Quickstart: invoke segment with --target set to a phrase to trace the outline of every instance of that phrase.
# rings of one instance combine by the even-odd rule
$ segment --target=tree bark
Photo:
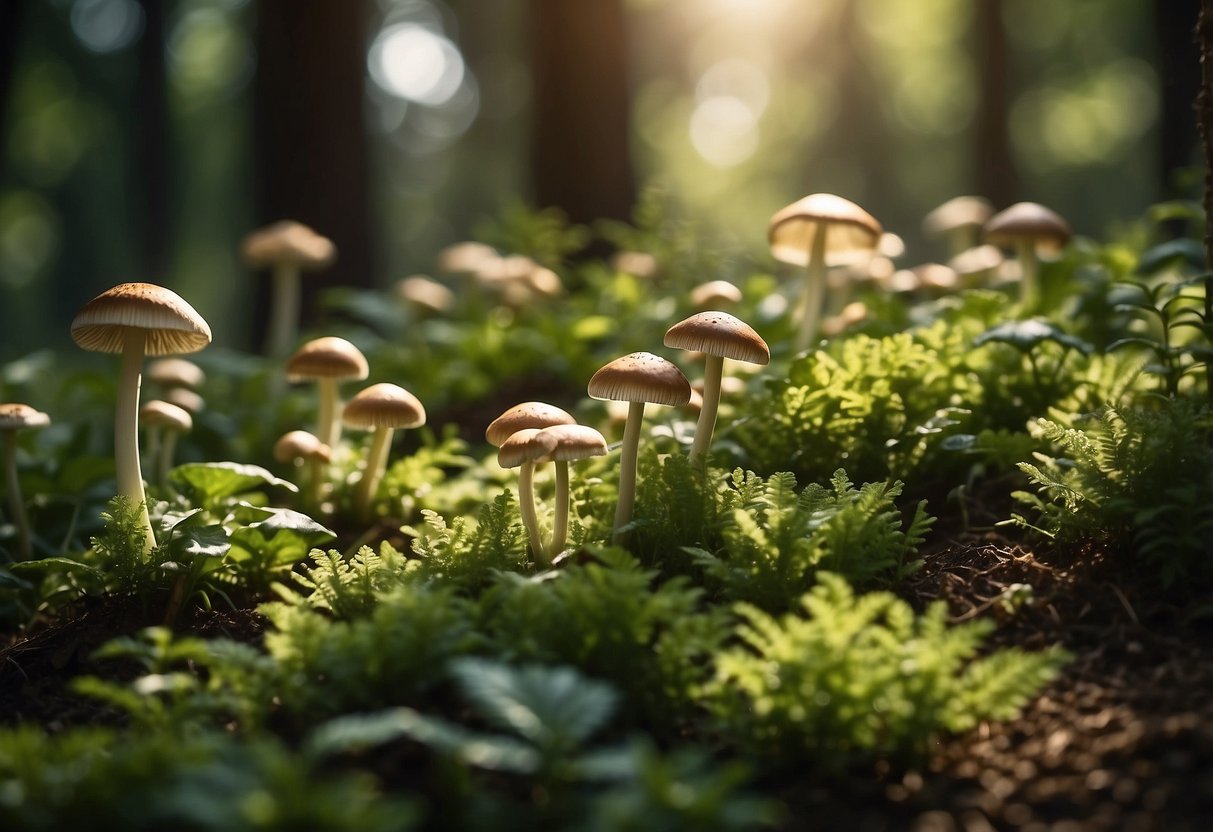
[[[1019,182],[1010,142],[1007,116],[1009,108],[1008,54],[1001,0],[977,0],[974,41],[979,80],[979,105],[974,141],[974,161],[976,190],[996,206],[1005,207],[1019,199]]]

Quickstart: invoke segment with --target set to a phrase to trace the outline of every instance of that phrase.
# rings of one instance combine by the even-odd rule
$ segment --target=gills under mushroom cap
[[[326,336],[304,343],[288,360],[286,366],[287,378],[292,381],[300,381],[309,379],[328,378],[361,380],[367,378],[369,371],[367,360],[361,351],[345,338]]]
[[[415,428],[425,424],[426,414],[423,405],[412,393],[397,385],[389,383],[379,383],[370,386],[360,392],[346,404],[342,417],[345,424],[355,428],[370,429],[386,428],[397,429]]]
[[[162,355],[197,352],[211,343],[210,327],[191,305],[174,292],[158,285],[143,283],[125,283],[108,290],[87,303],[71,323],[72,340],[86,350],[108,353],[123,352],[126,330],[141,329],[146,331],[145,355]]]
[[[587,387],[588,394],[594,399],[652,403],[673,406],[685,405],[689,401],[691,392],[689,382],[676,365],[663,358],[647,352],[636,352],[616,359],[598,370],[591,378]]]
[[[749,325],[732,315],[718,311],[708,311],[693,315],[669,328],[664,337],[664,344],[669,347],[709,354],[760,365],[769,364],[770,356],[768,345]]]
[[[871,252],[879,242],[882,232],[881,224],[866,211],[847,199],[830,194],[819,193],[807,196],[783,208],[771,217],[768,227],[768,237],[772,255],[780,262],[803,266],[807,264],[809,253],[816,237],[825,227],[829,227],[826,243],[826,257],[846,258]]]

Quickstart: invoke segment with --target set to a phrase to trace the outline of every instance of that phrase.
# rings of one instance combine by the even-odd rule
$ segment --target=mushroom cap
[[[285,463],[301,459],[318,459],[325,462],[330,462],[332,457],[330,447],[322,442],[313,434],[307,431],[295,430],[287,433],[278,439],[273,448],[273,455],[276,461]]]
[[[891,232],[883,232],[878,241],[876,249],[876,254],[880,257],[890,259],[895,259],[905,255],[906,247],[903,238],[896,234]]]
[[[399,298],[410,304],[435,313],[446,312],[454,306],[456,298],[453,292],[444,285],[423,275],[414,275],[402,279],[396,286],[396,293]]]
[[[998,247],[988,244],[983,244],[965,250],[952,257],[947,264],[960,275],[974,275],[994,270],[1000,266],[1004,260],[1003,254]]]
[[[522,403],[509,408],[489,424],[485,432],[486,441],[498,448],[515,432],[528,428],[540,429],[558,425],[574,424],[576,420],[571,414],[556,406],[541,402],[532,401]]]
[[[919,281],[920,288],[936,291],[950,291],[957,287],[959,281],[957,272],[949,266],[932,262],[916,265],[912,270]]]
[[[578,424],[561,424],[540,429],[540,433],[555,438],[555,448],[541,461],[555,461],[560,462],[573,461],[607,454],[607,442],[600,432],[591,427]]]
[[[829,228],[826,240],[826,257],[845,259],[860,254],[868,254],[878,245],[883,229],[876,219],[853,202],[831,194],[819,193],[807,196],[781,209],[772,216],[768,228],[768,237],[772,254],[778,261],[795,265],[805,266],[816,235],[825,227]]]
[[[465,241],[452,244],[444,248],[438,253],[436,266],[438,271],[444,274],[473,274],[477,272],[485,261],[497,258],[498,254],[496,250],[486,244],[474,241]]]
[[[196,414],[204,408],[205,402],[202,396],[187,388],[181,387],[175,387],[167,390],[163,397],[164,401],[181,408],[192,414]]]
[[[669,328],[664,336],[664,344],[668,347],[701,352],[756,364],[765,365],[770,361],[769,346],[749,325],[729,313],[718,311],[708,311],[695,314]]]
[[[713,280],[701,284],[692,289],[690,297],[692,304],[699,309],[708,309],[720,306],[739,303],[742,299],[742,292],[737,286],[727,280]]]
[[[746,391],[747,384],[743,379],[733,375],[726,375],[721,378],[719,387],[721,396],[726,397],[740,395]],[[691,381],[691,385],[693,393],[699,393],[701,397],[705,386],[705,380],[701,377]]]
[[[37,410],[31,406],[21,403],[5,403],[0,405],[0,430],[16,430],[26,428],[34,428],[45,427],[51,423],[48,414]]]
[[[1032,240],[1038,249],[1057,251],[1064,247],[1072,233],[1069,224],[1057,213],[1042,205],[1030,202],[1019,202],[996,214],[985,223],[983,230],[984,239],[989,243],[1001,246],[1011,246],[1023,240]]]
[[[922,226],[924,234],[929,237],[940,237],[955,229],[967,227],[979,227],[984,225],[994,213],[992,204],[986,198],[979,196],[957,196],[943,203],[928,213],[923,219]]]
[[[86,350],[108,353],[122,353],[125,330],[133,328],[147,330],[144,354],[153,356],[197,352],[211,343],[211,331],[205,320],[181,297],[167,288],[147,283],[125,283],[107,290],[87,303],[76,316],[71,325],[72,340]]]
[[[499,465],[504,468],[518,467],[524,463],[545,460],[555,451],[557,444],[557,437],[545,433],[543,429],[527,428],[516,432],[507,438],[499,448],[498,459]]]
[[[363,380],[370,374],[367,360],[358,348],[346,339],[333,336],[324,336],[305,343],[287,360],[286,369],[288,380],[295,381],[324,378]]]
[[[412,393],[397,385],[389,383],[377,383],[362,390],[345,405],[342,416],[344,423],[355,428],[369,429],[388,428],[397,429],[418,427],[426,423],[426,415],[423,405]]]
[[[163,358],[151,362],[144,371],[143,376],[145,380],[166,388],[183,387],[193,389],[200,387],[205,381],[206,377],[204,371],[191,361],[179,358]]]
[[[192,418],[189,412],[183,408],[165,401],[157,400],[152,400],[145,403],[140,410],[140,420],[143,425],[164,427],[177,432],[189,432],[192,428]]]
[[[659,265],[655,256],[647,252],[630,250],[624,250],[616,251],[611,257],[610,264],[615,270],[643,280],[650,280],[657,277],[659,270]]]
[[[616,359],[599,369],[591,378],[587,387],[588,394],[594,399],[652,403],[673,406],[685,405],[690,399],[690,384],[676,365],[663,358],[647,352],[635,352]]]
[[[331,265],[336,260],[336,248],[332,241],[307,226],[292,220],[283,220],[253,231],[245,237],[242,244],[242,253],[247,264],[256,269],[279,264],[296,266],[302,271],[315,271]]]

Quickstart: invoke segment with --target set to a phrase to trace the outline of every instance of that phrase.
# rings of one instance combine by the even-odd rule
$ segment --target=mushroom
[[[649,402],[669,406],[683,406],[690,400],[690,384],[677,366],[665,359],[647,352],[636,352],[617,358],[595,372],[588,383],[587,392],[593,398],[601,400],[628,401],[630,405],[621,448],[619,494],[613,526],[612,542],[619,543],[622,539],[622,528],[631,521],[635,497],[638,449],[645,404]]]
[[[983,226],[990,218],[994,212],[991,203],[982,196],[958,196],[948,200],[931,211],[923,218],[922,226],[924,235],[929,238],[948,238],[949,257],[954,257],[963,251],[976,245]]]
[[[305,492],[307,505],[319,507],[321,499],[321,487],[324,480],[324,466],[332,461],[331,447],[321,442],[313,433],[296,429],[285,434],[276,441],[273,451],[274,459],[281,463],[295,463],[307,465],[309,469]]]
[[[986,223],[983,230],[985,241],[994,245],[1015,249],[1021,269],[1020,286],[1021,309],[1026,312],[1033,311],[1040,301],[1039,266],[1038,253],[1042,251],[1059,252],[1069,240],[1071,233],[1070,226],[1061,216],[1044,206],[1036,203],[1019,202],[993,216]]]
[[[31,532],[19,482],[16,459],[17,441],[17,431],[28,428],[40,428],[50,424],[49,416],[28,405],[20,403],[0,404],[0,431],[4,436],[4,463],[11,518],[17,532],[18,560],[28,560],[32,553]]]
[[[555,447],[542,461],[554,461],[556,468],[556,489],[555,514],[551,541],[548,550],[548,562],[552,560],[563,551],[567,538],[569,507],[569,462],[607,454],[607,443],[600,432],[591,427],[577,424],[562,424],[542,429],[539,433],[555,439]]]
[[[829,261],[845,262],[858,256],[868,256],[877,245],[882,233],[881,225],[868,213],[850,201],[831,194],[818,193],[807,196],[775,213],[769,222],[768,235],[772,254],[777,261],[808,267],[799,312],[799,321],[794,346],[796,353],[806,349],[816,337],[818,324],[821,314]]]
[[[326,336],[306,342],[286,362],[286,378],[292,382],[311,380],[317,382],[319,405],[316,436],[334,450],[340,440],[341,424],[338,412],[339,407],[338,382],[345,380],[364,380],[369,376],[368,362],[360,350],[346,339],[333,336]]]
[[[669,328],[664,336],[664,343],[667,347],[700,352],[706,355],[704,378],[703,400],[689,457],[693,461],[702,456],[710,445],[718,410],[724,359],[729,358],[765,366],[770,360],[769,349],[765,341],[747,324],[729,313],[718,311],[709,311],[695,314]]]
[[[183,299],[169,289],[147,283],[126,283],[108,290],[87,303],[71,324],[72,338],[85,350],[123,354],[115,415],[115,461],[119,493],[140,508],[145,529],[145,552],[156,545],[147,510],[139,459],[138,440],[139,389],[144,355],[165,355],[197,352],[211,343],[211,331],[205,320]]]
[[[351,427],[374,430],[374,435],[355,494],[355,507],[360,517],[369,517],[371,504],[386,469],[392,434],[395,429],[415,428],[425,424],[426,414],[423,405],[412,393],[397,385],[389,383],[378,383],[365,388],[348,402],[343,413],[343,421]]]
[[[195,391],[204,383],[206,377],[204,371],[195,364],[185,359],[173,358],[158,359],[149,363],[143,377],[149,382],[157,385],[165,392],[173,389],[184,388]]]
[[[270,268],[273,281],[271,316],[267,340],[267,351],[270,356],[279,358],[288,354],[295,339],[300,311],[300,277],[303,272],[314,272],[329,266],[336,260],[336,249],[332,241],[299,222],[283,220],[252,232],[244,238],[242,249],[246,263],[253,268]]]
[[[641,280],[650,281],[658,277],[660,269],[659,264],[655,256],[647,252],[623,249],[615,252],[612,256],[610,262],[613,269]]]
[[[149,461],[155,460],[155,482],[162,486],[167,480],[178,436],[192,429],[192,419],[190,413],[182,407],[160,400],[153,400],[144,404],[140,411],[140,417],[145,425],[151,429],[155,438],[150,442],[148,451]]]
[[[983,244],[966,249],[949,259],[947,265],[953,269],[964,284],[971,286],[978,285],[985,285],[991,282],[990,278],[1002,264],[1004,260],[1002,253],[995,245]]]
[[[200,412],[205,404],[204,399],[197,393],[185,387],[175,387],[166,391],[163,397],[163,401],[176,406],[186,411],[192,416]]]
[[[498,464],[504,468],[519,467],[520,513],[527,532],[529,545],[537,559],[548,560],[543,543],[533,499],[525,496],[533,494],[533,472],[535,463],[546,459],[556,446],[556,438],[544,434],[540,428],[524,428],[508,436],[500,445],[498,453]]]
[[[423,275],[412,275],[397,282],[395,289],[397,296],[411,308],[422,315],[443,314],[453,308],[455,303],[455,294],[443,284]]]
[[[742,299],[742,292],[737,286],[728,281],[722,280],[713,280],[699,285],[692,289],[690,297],[692,305],[697,309],[702,310],[718,309],[724,306],[732,306],[738,304]]]
[[[471,275],[479,271],[483,263],[498,257],[496,250],[486,244],[474,241],[463,241],[446,246],[438,253],[436,265],[438,271],[443,274],[452,275],[464,274]]]

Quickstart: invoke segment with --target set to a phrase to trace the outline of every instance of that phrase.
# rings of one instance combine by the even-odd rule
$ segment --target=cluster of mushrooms
[[[366,520],[386,468],[393,432],[425,424],[425,407],[398,384],[378,383],[364,388],[342,406],[339,384],[369,378],[368,360],[349,340],[328,336],[310,340],[286,357],[297,336],[301,275],[328,267],[337,256],[333,242],[297,222],[283,221],[249,234],[242,247],[246,263],[271,273],[274,287],[267,354],[286,359],[286,380],[316,383],[318,402],[316,431],[292,430],[276,441],[274,455],[278,462],[306,467],[304,499],[312,510],[324,511],[330,468],[341,445],[342,425],[373,432],[353,504],[360,519]],[[200,351],[212,341],[208,323],[178,294],[152,283],[125,283],[104,292],[85,305],[71,325],[73,339],[84,349],[122,355],[115,419],[115,463],[118,491],[141,510],[147,551],[157,544],[147,510],[138,438],[140,418],[148,430],[146,456],[155,483],[165,483],[178,436],[191,429],[192,417],[202,406],[203,370],[181,358],[159,358],[146,374],[162,395],[139,406],[144,356],[173,356]],[[715,279],[695,288],[691,300],[700,311],[668,329],[663,344],[705,360],[701,386],[695,389],[674,363],[646,351],[622,356],[598,370],[588,382],[589,397],[626,406],[613,540],[620,541],[631,521],[636,489],[636,464],[645,405],[691,406],[700,413],[688,458],[702,461],[710,447],[722,390],[725,358],[762,366],[771,359],[768,346],[752,327],[724,310],[742,300],[739,288]],[[796,314],[795,352],[863,318],[862,304],[846,304],[843,287],[857,275],[896,282],[891,263],[905,248],[862,208],[836,195],[812,194],[774,213],[769,225],[770,250],[776,260],[806,269]],[[507,410],[487,427],[486,440],[498,448],[502,467],[519,467],[520,507],[532,552],[540,562],[551,563],[566,547],[569,509],[569,463],[608,452],[602,434],[548,403],[525,402]],[[999,246],[1016,251],[1021,309],[1030,313],[1039,301],[1039,255],[1063,249],[1071,234],[1065,220],[1042,205],[1023,202],[997,213],[980,197],[957,197],[938,207],[924,219],[925,234],[948,239],[953,257],[947,266],[926,263],[911,273],[920,286],[929,274],[1007,274]],[[479,243],[462,243],[444,250],[439,265],[445,273],[470,275],[477,286],[495,291],[504,305],[561,293],[560,277],[526,257],[501,254]],[[19,558],[31,557],[31,535],[16,472],[16,432],[49,425],[50,417],[26,404],[0,404],[9,515],[17,531]],[[455,296],[447,287],[422,275],[401,280],[396,291],[403,300],[435,314],[450,310]],[[555,464],[556,494],[551,540],[543,541],[532,486],[535,470],[548,462]],[[647,252],[618,251],[611,263],[618,269],[641,276],[653,275],[658,264]],[[832,285],[842,310],[822,324],[825,293]]]

